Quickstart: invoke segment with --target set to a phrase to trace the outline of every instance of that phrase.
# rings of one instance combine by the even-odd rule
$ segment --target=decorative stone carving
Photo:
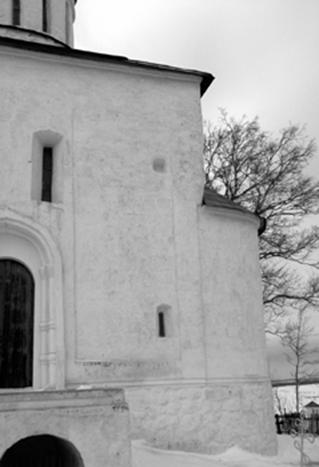
[[[64,333],[62,264],[59,250],[50,233],[42,226],[32,220],[17,213],[7,208],[0,208],[0,257],[9,257],[23,263],[31,270],[35,283],[34,320],[34,344],[33,387],[37,389],[49,387],[62,389],[65,384],[65,368]]]

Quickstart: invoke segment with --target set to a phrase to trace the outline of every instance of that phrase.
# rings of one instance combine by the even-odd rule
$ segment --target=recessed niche
[[[157,172],[161,172],[162,173],[166,171],[166,164],[165,159],[161,158],[154,158],[152,166],[153,166],[153,170]]]

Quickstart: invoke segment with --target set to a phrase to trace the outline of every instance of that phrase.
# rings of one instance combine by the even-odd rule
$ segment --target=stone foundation
[[[154,446],[160,448],[216,454],[236,445],[250,451],[266,455],[275,455],[277,448],[273,412],[273,405],[269,382],[213,383],[205,385],[147,386],[140,388],[126,388],[126,398],[130,406],[132,439],[142,438]]]

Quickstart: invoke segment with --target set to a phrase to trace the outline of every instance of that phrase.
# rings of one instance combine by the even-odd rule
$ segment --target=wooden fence
[[[300,414],[296,413],[288,414],[280,415],[276,414],[275,419],[277,434],[290,434],[294,430],[299,432],[298,426],[298,422]],[[314,415],[304,417],[304,427],[306,432],[311,433],[315,435],[319,435],[319,414],[312,414]]]

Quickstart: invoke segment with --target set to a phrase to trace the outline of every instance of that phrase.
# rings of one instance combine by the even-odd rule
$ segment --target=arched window
[[[34,280],[29,270],[22,264],[16,261],[9,259],[0,259],[0,388],[18,388],[32,386],[33,362],[33,319],[34,297]]]
[[[19,27],[20,23],[21,9],[20,0],[12,0],[12,24]]]

